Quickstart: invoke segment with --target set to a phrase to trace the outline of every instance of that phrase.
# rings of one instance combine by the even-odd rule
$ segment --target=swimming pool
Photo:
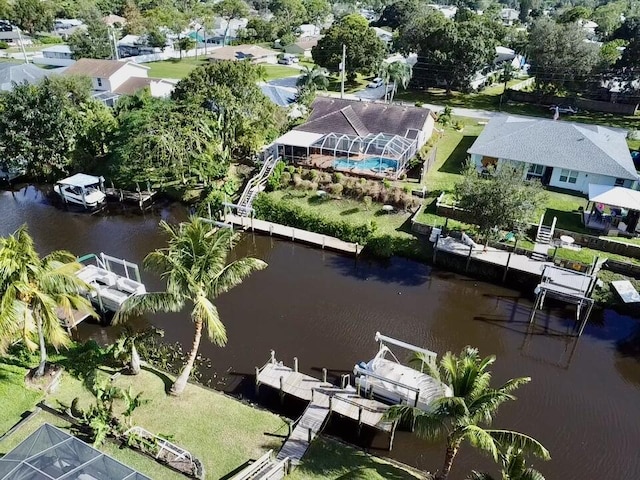
[[[376,171],[384,171],[387,169],[397,170],[399,161],[382,157],[371,157],[364,160],[358,161],[351,160],[347,158],[339,158],[335,160],[333,164],[334,168],[350,169],[355,168],[363,170],[370,169]]]

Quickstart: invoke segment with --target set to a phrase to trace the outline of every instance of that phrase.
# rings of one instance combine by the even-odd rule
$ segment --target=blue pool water
[[[334,168],[344,168],[342,169],[357,168],[362,170],[371,169],[375,171],[383,171],[390,168],[390,169],[397,170],[398,166],[397,160],[390,159],[382,157],[371,157],[361,161],[356,161],[345,158],[336,159],[333,164]]]

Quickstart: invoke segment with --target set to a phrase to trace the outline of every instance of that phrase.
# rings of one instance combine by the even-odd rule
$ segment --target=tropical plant
[[[160,273],[167,283],[166,292],[153,292],[131,297],[126,301],[114,319],[115,324],[127,318],[147,312],[168,311],[176,312],[182,310],[187,302],[194,305],[190,316],[195,325],[195,334],[186,364],[171,388],[170,393],[178,395],[184,391],[197,355],[203,330],[215,345],[224,346],[227,340],[226,329],[212,300],[241,283],[244,278],[254,271],[266,268],[267,264],[261,260],[249,257],[242,258],[229,262],[229,255],[238,238],[230,229],[215,229],[201,219],[194,217],[188,222],[174,227],[163,221],[160,224],[162,230],[169,236],[168,247],[154,251],[145,258],[145,267]]]
[[[524,452],[520,449],[510,446],[505,447],[501,446],[499,456],[499,462],[501,469],[501,480],[546,480],[540,471],[530,467],[527,467]],[[466,480],[494,480],[494,477],[489,474],[473,470]]]
[[[399,84],[404,90],[408,85],[412,76],[412,66],[405,62],[397,61],[395,62],[387,63],[383,63],[381,77],[385,84],[385,100],[386,100],[388,88],[388,83],[392,84],[391,94],[389,99],[389,103],[393,103],[393,99]]]
[[[131,386],[126,390],[122,390],[122,399],[125,405],[125,409],[122,414],[125,418],[129,427],[133,426],[131,418],[133,413],[137,408],[150,402],[150,399],[141,399],[143,392],[140,392],[134,395]]]
[[[71,253],[63,251],[54,251],[42,259],[36,251],[33,240],[28,233],[26,226],[22,226],[13,234],[0,240],[0,350],[16,341],[22,341],[31,350],[40,349],[40,362],[34,376],[44,376],[47,358],[46,344],[49,343],[56,348],[69,346],[70,339],[61,322],[59,314],[65,318],[71,317],[74,310],[97,317],[90,303],[80,292],[90,290],[89,286],[74,274],[82,267]]]
[[[301,88],[316,88],[322,90],[326,90],[329,85],[328,73],[327,70],[314,64],[312,68],[305,66],[300,77],[297,79],[296,85]]]
[[[480,357],[477,349],[465,347],[458,357],[450,352],[442,357],[439,368],[431,365],[423,353],[416,353],[410,363],[435,378],[449,385],[453,392],[453,397],[443,397],[432,404],[430,410],[426,411],[404,405],[397,405],[390,408],[386,414],[387,419],[395,421],[407,420],[413,423],[417,435],[426,439],[437,440],[444,438],[446,442],[446,453],[443,467],[436,476],[437,480],[447,479],[456,456],[462,444],[466,440],[473,446],[489,454],[498,462],[501,446],[508,446],[520,451],[530,453],[544,459],[550,459],[547,449],[532,437],[516,432],[505,430],[488,429],[484,427],[490,424],[499,406],[504,402],[515,399],[511,392],[530,381],[529,376],[509,380],[497,389],[490,386],[491,373],[488,369],[495,361],[495,356]]]

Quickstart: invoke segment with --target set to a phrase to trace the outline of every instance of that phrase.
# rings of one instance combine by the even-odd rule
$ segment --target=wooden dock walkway
[[[364,248],[356,243],[346,242],[334,237],[287,226],[271,222],[243,216],[227,213],[225,216],[225,223],[238,226],[246,230],[256,231],[266,233],[280,237],[313,245],[335,251],[359,255]]]
[[[483,262],[503,267],[509,270],[514,270],[538,276],[540,276],[544,270],[545,266],[552,265],[554,262],[534,260],[525,255],[517,254],[508,251],[490,247],[485,252],[482,246],[476,248],[472,248],[460,241],[451,237],[440,237],[435,245],[435,250],[445,252]],[[545,254],[548,247],[546,245]]]
[[[64,325],[66,329],[70,332],[74,328],[92,315],[86,313],[73,309],[71,312],[71,316],[70,318],[66,316],[62,309],[58,308],[56,311],[58,317]]]
[[[382,420],[389,406],[375,400],[362,397],[350,384],[342,388],[326,382],[326,372],[324,381],[297,371],[297,359],[294,359],[294,368],[290,368],[275,360],[275,355],[273,351],[270,360],[261,368],[256,367],[256,388],[263,384],[278,390],[282,398],[287,394],[310,402],[277,456],[278,461],[289,457],[292,466],[297,466],[313,440],[321,431],[330,415],[335,413],[358,422],[358,429],[364,424],[390,434],[390,449],[391,451],[395,429],[395,423]]]
[[[105,188],[104,191],[105,195],[109,198],[117,201],[137,204],[141,209],[145,207],[145,205],[151,203],[157,192],[152,190],[146,190],[128,191],[112,187],[110,188]]]

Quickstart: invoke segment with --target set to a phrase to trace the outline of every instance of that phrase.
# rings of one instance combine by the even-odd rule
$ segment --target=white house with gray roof
[[[626,133],[621,130],[601,126],[546,119],[503,115],[492,118],[468,151],[480,171],[492,165],[498,169],[503,162],[515,162],[524,165],[525,174],[529,179],[539,178],[544,185],[588,194],[589,184],[609,185],[635,188],[640,178],[635,168],[626,140]]]

